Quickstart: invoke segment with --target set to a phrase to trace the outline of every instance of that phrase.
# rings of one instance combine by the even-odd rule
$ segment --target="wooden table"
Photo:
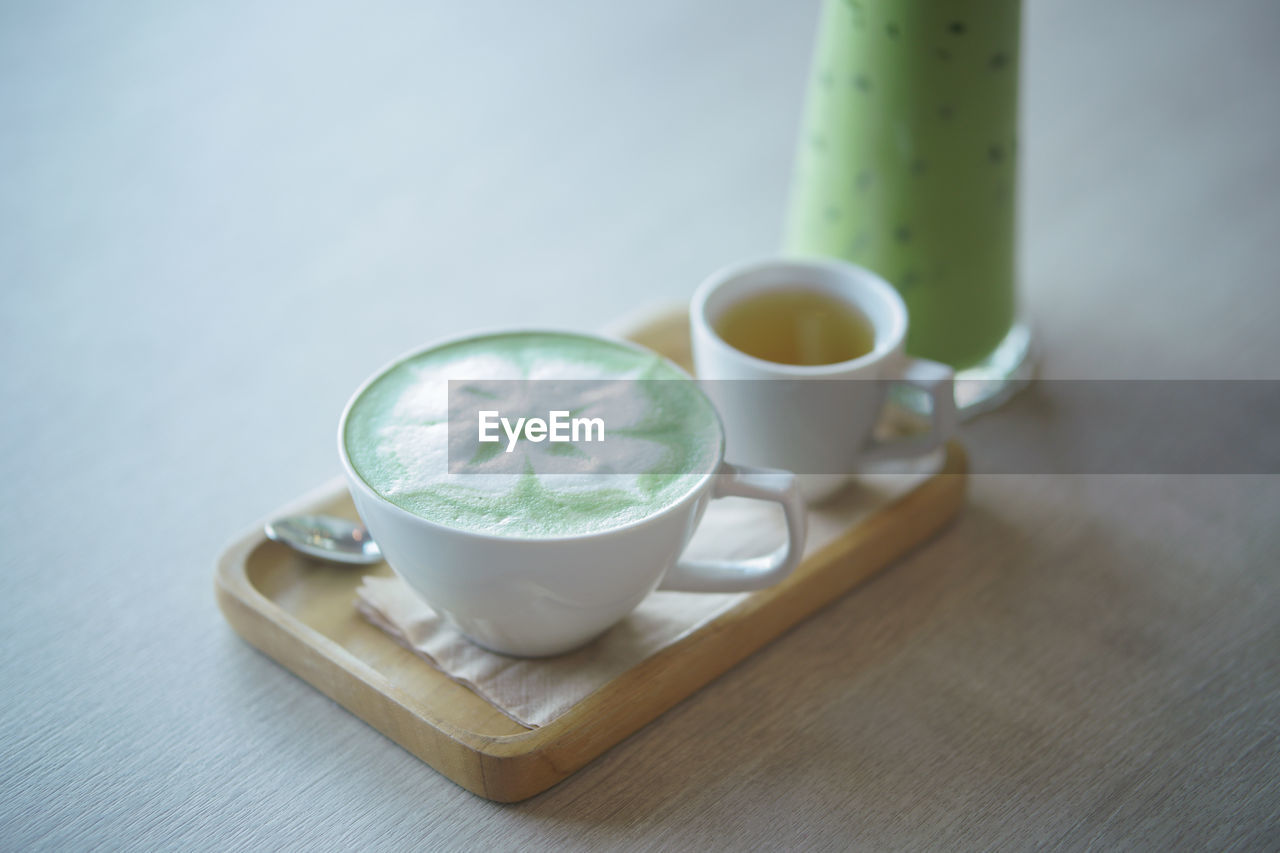
[[[0,11],[0,276],[4,609],[0,667],[0,847],[429,848],[639,847],[1258,848],[1280,845],[1280,477],[977,476],[969,509],[949,534],[776,642],[548,794],[508,808],[461,790],[237,639],[214,608],[210,560],[238,529],[337,472],[334,425],[349,391],[383,361],[432,337],[482,324],[550,324],[593,329],[636,307],[683,299],[711,268],[776,247],[817,9],[815,2],[553,2],[533,4],[401,3],[340,4],[25,4]],[[1036,2],[1026,11],[1022,269],[1048,377],[1277,378],[1280,148],[1280,14],[1270,2]]]

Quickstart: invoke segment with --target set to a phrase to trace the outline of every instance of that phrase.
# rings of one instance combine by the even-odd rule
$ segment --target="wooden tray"
[[[456,783],[481,796],[501,802],[521,801],[554,785],[817,610],[864,581],[944,526],[962,506],[967,462],[959,444],[950,445],[942,470],[900,499],[888,505],[809,558],[784,583],[746,598],[739,605],[623,674],[544,727],[528,730],[393,641],[358,615],[353,604],[362,572],[307,559],[264,537],[260,524],[231,545],[218,559],[215,582],[218,604],[233,628],[251,643]],[[672,314],[630,331],[629,337],[687,365],[690,359],[685,316]],[[321,512],[357,518],[340,477],[274,514]],[[390,574],[384,563],[372,571]]]

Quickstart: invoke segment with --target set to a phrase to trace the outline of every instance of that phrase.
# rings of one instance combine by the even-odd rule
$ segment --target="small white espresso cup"
[[[350,458],[346,440],[348,419],[364,388],[401,361],[466,338],[456,338],[413,352],[376,373],[355,393],[343,413],[338,430],[339,452],[356,509],[391,567],[420,596],[467,637],[490,650],[515,656],[538,657],[562,653],[583,645],[624,618],[654,589],[693,592],[732,592],[757,590],[777,583],[792,572],[803,554],[807,512],[791,473],[725,463],[723,439],[718,441],[718,462],[677,501],[638,521],[598,531],[550,537],[516,537],[450,527],[414,514],[382,497],[359,475]],[[785,517],[788,539],[773,552],[761,557],[720,561],[683,559],[681,555],[711,500],[729,495],[780,503]]]
[[[721,414],[726,433],[727,453],[744,462],[796,471],[805,500],[815,503],[833,495],[866,463],[929,454],[954,434],[957,421],[953,369],[940,363],[906,356],[903,348],[909,319],[903,300],[892,286],[870,270],[837,260],[775,258],[728,267],[711,275],[696,290],[690,309],[692,344],[696,373]],[[873,351],[852,360],[831,364],[798,366],[761,360],[732,347],[716,333],[716,322],[729,307],[745,299],[785,290],[815,290],[847,303],[869,320],[875,333]],[[931,402],[931,423],[927,432],[896,440],[879,440],[872,436],[893,381],[913,386],[927,394]]]

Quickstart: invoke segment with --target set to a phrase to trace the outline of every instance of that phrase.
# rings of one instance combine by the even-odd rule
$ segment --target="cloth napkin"
[[[547,724],[612,679],[734,607],[752,593],[716,594],[654,592],[620,623],[583,648],[554,658],[525,659],[496,654],[474,645],[442,619],[399,578],[368,575],[357,592],[357,609],[368,621],[451,678],[467,686],[515,721],[531,728]],[[806,557],[823,548],[865,517],[909,491],[941,467],[942,452],[913,462],[888,464],[865,476],[828,503],[810,510]],[[775,505],[739,498],[713,500],[685,553],[698,558],[759,556],[772,550],[786,538],[781,509]]]

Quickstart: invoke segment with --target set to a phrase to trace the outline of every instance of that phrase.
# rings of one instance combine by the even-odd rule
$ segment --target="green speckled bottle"
[[[1020,0],[825,0],[794,179],[785,244],[789,253],[842,257],[879,272],[900,290],[910,310],[909,353],[965,368],[982,367],[1003,347],[1005,362],[1015,326],[1015,221]],[[1012,354],[1020,364],[1026,355],[1025,329]]]

